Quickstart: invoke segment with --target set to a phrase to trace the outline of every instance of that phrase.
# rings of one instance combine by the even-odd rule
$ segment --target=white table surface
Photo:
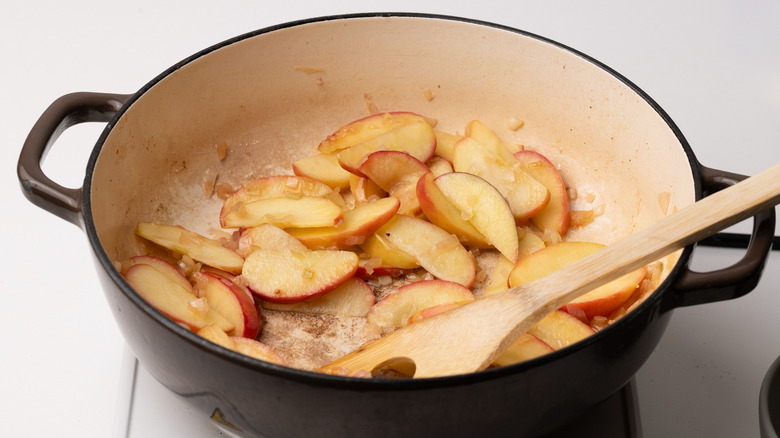
[[[133,92],[175,62],[210,45],[248,31],[283,22],[329,14],[378,11],[432,12],[487,20],[540,34],[583,51],[622,73],[653,97],[674,119],[704,165],[752,175],[780,158],[780,2],[741,0],[628,2],[624,1],[566,1],[444,2],[288,1],[271,4],[259,1],[136,1],[130,2],[29,0],[0,10],[1,85],[0,124],[3,219],[0,286],[0,436],[124,437],[127,401],[122,386],[124,344],[97,283],[86,237],[79,229],[33,206],[21,196],[15,169],[21,145],[37,117],[56,97],[75,91]],[[780,255],[771,255],[767,274],[756,291],[739,300],[678,310],[659,348],[636,376],[645,437],[675,436],[704,437],[758,436],[756,401],[761,377],[780,351],[780,290]],[[66,186],[80,187],[87,156],[103,126],[90,125],[71,128],[55,146],[44,166],[49,175]],[[726,265],[739,251],[706,249],[694,262],[703,268]],[[182,426],[147,424],[136,426],[145,438],[179,436]],[[151,391],[164,408],[166,395]],[[198,430],[199,420],[193,419],[189,427]],[[173,417],[179,406],[169,404]]]

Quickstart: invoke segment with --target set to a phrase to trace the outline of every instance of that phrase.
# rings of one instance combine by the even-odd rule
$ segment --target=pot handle
[[[85,122],[109,122],[131,95],[82,92],[65,95],[54,101],[42,114],[31,130],[22,148],[17,167],[17,174],[25,197],[35,205],[80,227],[84,224],[81,209],[82,188],[67,188],[55,182],[46,176],[41,167],[42,162],[52,145],[67,128]]]
[[[672,299],[671,307],[682,307],[737,298],[742,296],[753,290],[759,281],[773,244],[775,228],[775,209],[771,208],[758,214],[753,217],[753,227],[744,256],[731,266],[710,272],[694,272],[687,266],[676,279],[672,287],[675,293],[669,295]],[[745,176],[709,168],[699,164],[705,196],[743,180]]]

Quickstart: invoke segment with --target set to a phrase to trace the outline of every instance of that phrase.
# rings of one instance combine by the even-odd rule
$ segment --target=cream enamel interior
[[[180,68],[150,88],[126,111],[105,141],[94,170],[91,197],[93,216],[98,235],[110,258],[116,260],[135,254],[137,244],[132,231],[138,221],[177,223],[204,233],[218,225],[217,215],[221,200],[204,198],[200,184],[207,169],[219,175],[219,180],[236,186],[252,176],[289,173],[292,160],[315,152],[317,144],[341,125],[367,115],[369,102],[381,111],[413,111],[438,120],[437,129],[459,133],[472,118],[482,120],[506,141],[540,151],[560,166],[567,183],[578,191],[574,209],[586,209],[604,205],[604,213],[591,226],[570,232],[569,239],[608,243],[664,216],[659,200],[666,193],[671,194],[669,211],[695,201],[694,184],[689,160],[677,137],[655,110],[629,87],[588,60],[554,45],[512,31],[460,21],[419,17],[370,17],[320,21],[271,31],[222,47]],[[229,151],[226,161],[218,161],[213,145],[226,140]],[[513,117],[524,121],[524,127],[513,132],[508,126]],[[423,95],[426,88],[436,96],[430,101]]]

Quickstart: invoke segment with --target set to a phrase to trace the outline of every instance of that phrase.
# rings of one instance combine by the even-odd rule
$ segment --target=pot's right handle
[[[775,228],[775,209],[772,208],[753,216],[753,227],[745,254],[740,260],[728,267],[708,272],[696,272],[687,267],[677,277],[671,288],[676,292],[668,295],[672,298],[671,307],[682,307],[737,298],[746,294],[755,288],[759,281],[773,243]],[[699,165],[705,196],[743,180],[745,176],[714,169]]]
[[[31,130],[22,148],[17,167],[17,172],[23,193],[29,201],[45,210],[79,226],[84,222],[81,212],[81,201],[82,189],[67,188],[55,182],[45,175],[41,167],[45,155],[60,135],[68,128],[77,124],[87,122],[109,122],[128,99],[130,95],[80,92],[65,95],[54,101],[42,114]]]

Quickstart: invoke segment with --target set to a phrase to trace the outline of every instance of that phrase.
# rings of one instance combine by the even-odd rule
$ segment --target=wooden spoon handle
[[[660,221],[551,274],[527,284],[477,300],[452,310],[407,326],[323,367],[324,372],[347,374],[363,371],[370,372],[385,363],[397,363],[415,371],[414,377],[432,377],[468,373],[486,368],[508,346],[540,319],[563,305],[593,289],[779,203],[780,199],[780,162],[765,171],[684,208]]]

